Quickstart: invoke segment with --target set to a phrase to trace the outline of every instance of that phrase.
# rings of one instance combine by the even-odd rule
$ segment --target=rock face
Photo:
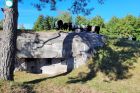
[[[49,33],[41,32],[39,33],[22,33],[18,36],[17,41],[17,57],[19,58],[26,59],[24,67],[24,69],[30,72],[45,73],[43,74],[55,75],[70,71],[73,69],[78,67],[86,62],[87,58],[95,52],[95,48],[98,47],[102,47],[104,46],[104,42],[103,41],[104,37],[101,35],[94,33],[88,32],[84,32],[74,33],[76,32],[66,33],[61,32],[53,33],[55,32]],[[27,60],[29,59],[35,59],[33,60]],[[22,64],[24,63],[22,62],[21,62]]]

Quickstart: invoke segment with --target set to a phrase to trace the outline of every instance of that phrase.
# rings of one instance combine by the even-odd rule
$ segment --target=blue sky
[[[129,14],[131,14],[137,17],[140,16],[140,0],[105,0],[105,3],[102,5],[98,4],[97,1],[98,0],[89,0],[91,1],[89,5],[89,7],[93,7],[92,6],[95,8],[92,13],[91,15],[87,16],[87,18],[91,18],[97,15],[99,15],[104,18],[104,19],[106,22],[113,16],[115,16],[121,18]],[[60,11],[66,11],[69,6],[70,8],[71,2],[74,0],[65,0],[62,2],[57,3],[56,8],[57,6],[57,10],[55,11],[50,11],[50,9],[49,5],[41,11],[37,11],[32,5],[31,7],[31,2],[38,1],[36,0],[23,0],[23,2],[21,3],[19,3],[19,16],[18,23],[19,25],[22,24],[27,28],[31,29],[32,28],[34,23],[39,15],[43,14],[44,16],[48,15],[52,16],[56,16],[58,15]],[[0,8],[3,7],[4,7],[4,0],[0,0]],[[3,19],[3,14],[4,13],[0,12],[0,20]]]

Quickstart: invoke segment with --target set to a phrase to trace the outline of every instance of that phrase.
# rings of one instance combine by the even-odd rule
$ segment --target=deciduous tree
[[[65,12],[61,12],[57,18],[58,20],[62,20],[65,24],[66,23],[72,22],[72,17],[70,13],[71,12],[69,12],[63,11]]]
[[[100,16],[96,16],[92,18],[90,22],[90,25],[95,26],[99,26],[103,28],[104,26],[104,19]]]
[[[88,25],[88,21],[86,17],[82,16],[77,16],[75,20],[75,23],[78,25]]]

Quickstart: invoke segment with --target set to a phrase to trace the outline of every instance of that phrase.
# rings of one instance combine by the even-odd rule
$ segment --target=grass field
[[[108,45],[100,50],[98,51],[97,55],[96,55],[88,61],[86,65],[82,66],[79,68],[72,71],[71,73],[54,77],[47,77],[47,75],[29,74],[31,73],[21,72],[16,72],[15,75],[15,80],[14,82],[2,81],[0,83],[0,93],[140,93],[140,87],[139,89],[140,83],[140,42],[138,41],[130,41],[122,39],[120,40],[113,39],[109,39]]]

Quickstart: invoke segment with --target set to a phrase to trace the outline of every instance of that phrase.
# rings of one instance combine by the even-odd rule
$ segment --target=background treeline
[[[39,31],[48,30],[54,29],[55,25],[54,27],[56,20],[56,18],[49,16],[44,17],[43,15],[40,15],[35,23],[33,28],[35,31]]]
[[[56,25],[57,20],[61,20],[65,23],[69,23],[70,22],[76,25],[82,26],[83,25],[89,25],[93,26],[97,25],[101,27],[101,29],[100,33],[106,35],[110,36],[111,37],[122,37],[126,38],[131,37],[129,36],[136,37],[139,41],[140,39],[140,17],[136,17],[132,15],[128,15],[122,18],[115,17],[115,16],[111,18],[108,22],[105,22],[103,18],[100,16],[96,16],[92,18],[90,18],[90,19],[83,16],[77,16],[76,18],[72,18],[71,14],[68,12],[61,12],[59,16],[55,17],[49,16],[45,16],[41,15],[39,16],[34,24],[33,30],[36,31],[54,31],[54,29],[56,29],[55,23]],[[0,29],[2,29],[2,21],[0,21]],[[19,27],[23,29],[24,26]]]
[[[36,31],[42,31],[47,30],[45,31],[49,30],[56,29],[56,24],[57,20],[63,20],[63,22],[67,23],[72,22],[72,18],[69,12],[65,12],[61,13],[58,17],[47,16],[45,17],[42,15],[40,15],[34,24],[33,30],[34,29]]]
[[[54,17],[48,16],[44,17],[43,15],[40,15],[34,25],[34,28],[33,29],[37,31],[50,30],[55,29],[55,23],[56,21],[61,19],[62,20],[64,21],[62,22],[71,22],[77,25],[89,25],[93,26],[97,25],[101,27],[101,31],[99,31],[103,34],[108,35],[114,37],[114,36],[117,37],[126,37],[126,38],[130,36],[134,36],[138,38],[136,39],[140,39],[140,17],[136,17],[132,15],[128,15],[122,18],[115,17],[115,16],[111,18],[108,22],[105,22],[103,18],[100,16],[96,16],[90,19],[83,16],[77,16],[76,18],[72,19],[72,17],[69,12],[65,12],[61,13],[58,17]]]

